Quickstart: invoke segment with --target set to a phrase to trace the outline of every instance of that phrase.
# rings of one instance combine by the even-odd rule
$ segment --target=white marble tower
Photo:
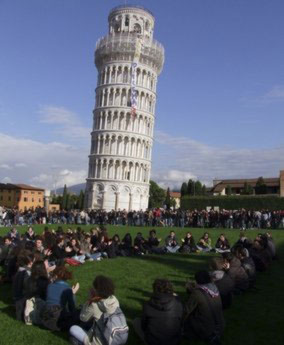
[[[123,210],[144,210],[148,207],[149,191],[149,185],[155,116],[156,93],[157,77],[161,72],[164,61],[164,48],[160,43],[153,39],[154,17],[151,12],[139,6],[125,6],[115,7],[109,14],[109,31],[108,35],[98,40],[95,52],[95,63],[98,70],[98,78],[96,92],[96,104],[93,113],[93,130],[91,134],[91,148],[89,158],[89,169],[86,187],[85,206],[90,209]]]

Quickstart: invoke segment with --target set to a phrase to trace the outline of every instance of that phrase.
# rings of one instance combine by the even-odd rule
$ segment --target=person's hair
[[[246,249],[243,247],[237,247],[235,251],[235,254],[237,258],[240,258],[238,259],[244,258],[248,256],[248,252],[247,249]]]
[[[34,255],[31,251],[24,249],[20,251],[18,256],[17,259],[17,263],[19,267],[23,267],[28,265],[34,261]]]
[[[3,238],[3,242],[6,242],[4,241],[9,240],[11,243],[12,240],[10,236],[6,236]]]
[[[52,276],[56,278],[56,280],[64,280],[64,281],[72,279],[72,272],[68,271],[66,267],[64,266],[57,266],[54,270],[52,274]]]
[[[224,260],[222,257],[214,257],[209,260],[209,267],[210,269],[215,271],[216,270],[223,270]]]
[[[234,257],[233,253],[229,252],[224,252],[226,253],[222,253],[222,255],[223,259],[227,260],[229,263]]]
[[[156,293],[162,293],[173,294],[173,286],[171,282],[169,280],[165,279],[155,279],[155,281],[153,283],[153,292]]]
[[[154,229],[153,229],[149,231],[150,236],[152,233],[156,234],[156,230]]]
[[[199,271],[195,273],[195,279],[198,285],[199,284],[207,284],[211,282],[211,279],[208,271],[202,270],[204,271]]]
[[[115,290],[115,287],[113,282],[112,279],[102,275],[98,275],[94,280],[93,282],[93,286],[95,291],[96,296],[105,299],[114,294]]]
[[[63,240],[64,242],[64,238],[61,236],[60,236],[56,238],[56,243],[57,245],[60,244]]]
[[[118,234],[115,234],[112,239],[113,241],[117,241],[120,242],[120,238]]]
[[[47,278],[48,276],[48,275],[45,264],[43,260],[38,260],[40,261],[35,261],[32,266],[31,271],[31,276],[33,280],[37,280],[38,278],[43,277]]]

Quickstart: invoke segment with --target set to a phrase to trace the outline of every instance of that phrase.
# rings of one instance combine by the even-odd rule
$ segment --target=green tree
[[[180,189],[181,195],[182,198],[184,196],[187,195],[188,191],[187,184],[185,181],[183,184],[182,182],[181,191]]]
[[[164,189],[160,188],[157,183],[151,180],[150,181],[149,200],[149,208],[162,207],[165,199],[165,193]]]
[[[267,194],[267,185],[266,185],[264,180],[263,177],[259,177],[256,183],[255,190],[255,194],[259,195],[266,194]]]
[[[64,186],[62,199],[61,204],[61,209],[66,209],[67,203],[67,195],[68,193],[66,183]]]
[[[202,196],[202,185],[200,181],[198,179],[195,183],[194,188],[194,195],[200,196],[201,194]]]
[[[226,188],[226,195],[230,196],[231,194],[232,196],[232,189],[231,185],[227,185]]]
[[[85,195],[83,191],[84,190],[81,190],[79,195],[78,202],[78,207],[80,210],[84,209],[84,199]]]
[[[170,192],[170,188],[168,188],[166,194],[165,204],[168,210],[171,206],[171,199]]]
[[[253,195],[254,194],[254,190],[252,186],[253,185],[248,185],[248,195]]]
[[[190,195],[194,195],[195,184],[193,180],[191,179],[189,179],[187,186],[187,194]]]
[[[66,199],[66,205],[65,209],[68,210],[72,209],[71,208],[71,195],[68,193],[67,192]]]
[[[202,187],[202,194],[204,197],[207,193],[206,185],[204,184]]]

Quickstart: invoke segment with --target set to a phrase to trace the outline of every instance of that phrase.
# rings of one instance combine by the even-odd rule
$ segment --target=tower
[[[96,92],[96,104],[93,113],[93,129],[91,135],[91,148],[89,158],[89,170],[86,186],[85,207],[94,209],[117,210],[145,210],[148,206],[152,148],[153,144],[153,133],[155,117],[156,90],[157,78],[162,69],[164,61],[164,48],[160,43],[153,39],[154,17],[151,12],[139,6],[130,6],[124,5],[112,9],[108,17],[109,27],[109,34],[97,41],[95,53],[95,62],[98,72],[98,76]]]

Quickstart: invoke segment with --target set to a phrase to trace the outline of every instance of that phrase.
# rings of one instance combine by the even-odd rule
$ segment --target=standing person
[[[133,321],[133,325],[135,330],[142,340],[149,345],[177,345],[181,342],[182,328],[183,306],[179,299],[174,293],[172,283],[165,279],[156,279],[153,284],[153,294],[148,302],[146,302],[143,308],[142,319],[138,318]]]
[[[223,315],[221,298],[217,286],[212,282],[208,272],[206,271],[198,271],[195,275],[196,284],[188,283],[187,286],[187,291],[189,294],[189,298],[185,306],[185,313],[184,330],[186,337],[190,339],[197,338],[208,342],[211,344],[220,344],[220,339],[223,334],[225,324]]]
[[[180,246],[178,244],[175,233],[174,231],[171,231],[169,235],[169,236],[166,237],[165,242],[167,251],[171,253],[175,253],[179,250]]]
[[[111,337],[112,336],[116,339],[115,344],[121,345],[126,343],[128,336],[128,327],[123,313],[120,308],[119,302],[115,296],[115,287],[113,282],[110,278],[100,275],[95,278],[93,282],[93,287],[90,291],[90,295],[88,300],[83,306],[80,315],[80,320],[86,323],[93,319],[93,325],[87,332],[79,326],[72,326],[70,330],[71,340],[70,338],[72,344],[81,345],[109,345]],[[112,332],[114,334],[108,334]]]

